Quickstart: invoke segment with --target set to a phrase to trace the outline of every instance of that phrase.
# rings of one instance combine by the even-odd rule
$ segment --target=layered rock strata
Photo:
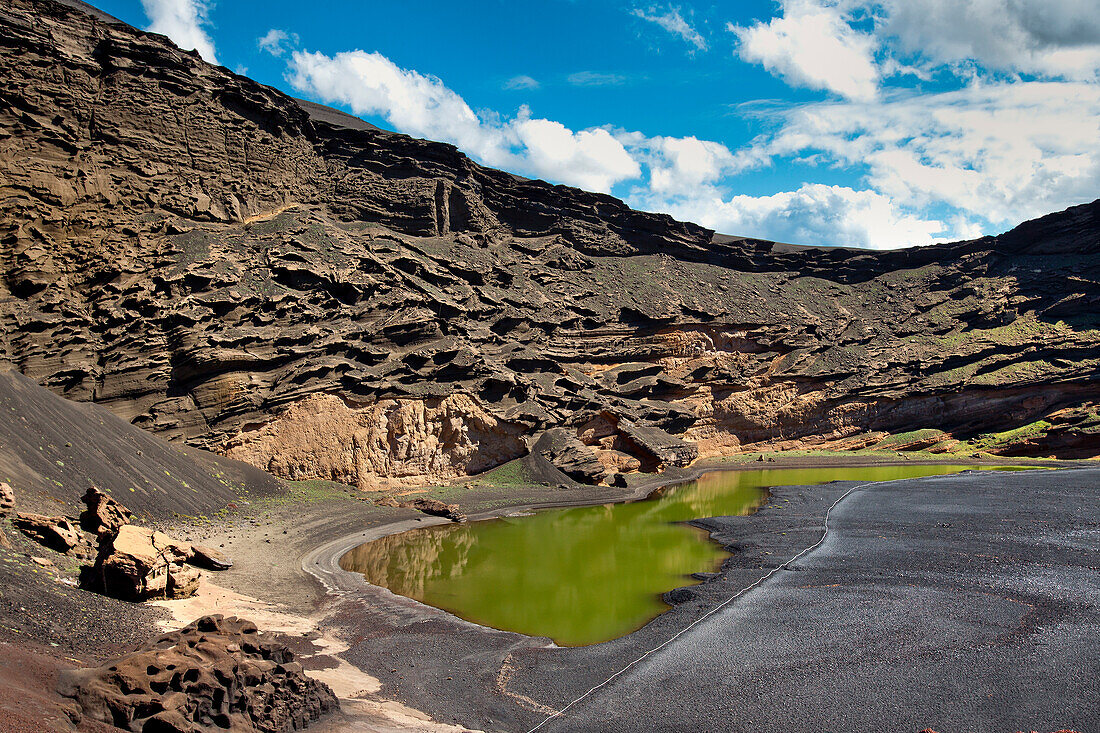
[[[999,237],[888,253],[799,247],[715,234],[701,227],[630,209],[617,199],[483,169],[453,148],[348,122],[181,51],[164,38],[86,15],[52,0],[11,0],[0,16],[0,191],[5,211],[0,220],[0,358],[61,395],[100,403],[131,423],[193,445],[222,451],[288,478],[324,478],[369,488],[461,476],[525,454],[544,431],[562,429],[573,452],[557,461],[592,482],[746,449],[866,445],[884,434],[931,428],[965,440],[1046,422],[1045,438],[1026,443],[1034,453],[1095,456],[1100,366],[1100,201],[1027,223]],[[992,451],[1011,452],[1021,444],[987,440]]]

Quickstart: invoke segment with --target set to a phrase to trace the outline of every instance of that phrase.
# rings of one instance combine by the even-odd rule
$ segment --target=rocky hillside
[[[577,477],[593,483],[738,450],[815,446],[858,447],[873,444],[951,450],[958,438],[989,451],[1082,457],[1100,454],[1097,379],[1100,357],[1100,201],[1029,222],[997,238],[885,253],[798,247],[718,235],[702,227],[632,210],[612,197],[523,179],[479,166],[451,147],[354,124],[181,51],[167,40],[49,0],[9,0],[0,11],[0,304],[0,359],[63,396],[100,403],[129,422],[167,437],[228,454],[288,478],[325,478],[366,487],[454,477],[483,470],[537,449]]]

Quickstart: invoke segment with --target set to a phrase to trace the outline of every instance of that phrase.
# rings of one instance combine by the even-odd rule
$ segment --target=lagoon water
[[[695,583],[689,574],[717,570],[728,554],[702,530],[683,523],[703,517],[747,515],[755,511],[768,497],[767,487],[823,483],[836,480],[879,481],[954,473],[976,467],[955,465],[891,466],[723,471],[709,473],[692,482],[666,487],[642,500],[616,504],[542,510],[527,516],[427,527],[375,540],[350,550],[340,561],[342,569],[362,573],[367,581],[485,626],[550,638],[562,646],[585,645],[613,639],[637,629],[668,608],[660,596],[667,590]]]

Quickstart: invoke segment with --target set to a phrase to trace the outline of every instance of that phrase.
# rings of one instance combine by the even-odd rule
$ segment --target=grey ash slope
[[[590,480],[745,447],[859,446],[890,432],[937,429],[962,437],[1026,427],[997,450],[1071,456],[1100,454],[1096,380],[1100,364],[1098,201],[1026,224],[998,238],[883,253],[797,248],[754,239],[718,237],[704,227],[630,209],[617,199],[482,168],[453,148],[310,112],[290,97],[183,53],[162,37],[99,21],[50,0],[13,0],[0,18],[2,220],[0,224],[0,358],[62,395],[101,403],[131,423],[193,445],[226,451],[285,476],[327,478],[368,486],[388,479],[435,480],[482,469],[528,451],[532,437],[553,429],[564,443],[580,442],[578,474]],[[289,437],[313,432],[333,445],[332,456],[309,455]]]
[[[128,423],[99,406],[76,403],[57,396],[16,372],[0,372],[0,479],[14,486],[19,510],[74,515],[83,507],[79,499],[91,484],[109,492],[145,521],[175,520],[175,515],[212,515],[243,496],[262,497],[284,492],[279,481],[251,466],[184,446],[174,446]]]

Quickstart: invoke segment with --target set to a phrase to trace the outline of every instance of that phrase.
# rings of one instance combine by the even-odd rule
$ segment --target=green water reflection
[[[836,480],[879,481],[954,473],[974,466],[926,465],[710,472],[693,482],[666,488],[639,502],[545,510],[527,516],[427,527],[375,540],[350,551],[339,561],[343,569],[363,573],[367,581],[483,625],[552,639],[562,646],[585,645],[613,639],[637,629],[669,607],[660,599],[663,592],[696,582],[687,577],[694,572],[715,571],[728,555],[701,530],[681,523],[696,518],[752,514],[766,499],[769,486],[822,483]]]

